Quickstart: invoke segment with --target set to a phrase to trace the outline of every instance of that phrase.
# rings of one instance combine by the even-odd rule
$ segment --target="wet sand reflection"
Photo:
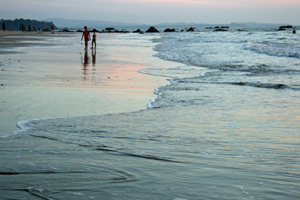
[[[83,80],[87,80],[88,78],[88,73],[90,62],[92,61],[92,67],[93,65],[92,71],[94,72],[91,74],[95,75],[96,67],[96,49],[92,49],[92,60],[91,59],[88,52],[88,49],[85,49],[84,56],[81,55],[81,63],[83,67]]]

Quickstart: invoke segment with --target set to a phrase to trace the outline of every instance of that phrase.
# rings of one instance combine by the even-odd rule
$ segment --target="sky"
[[[17,18],[41,20],[51,18],[56,18],[82,20],[92,20],[133,23],[150,24],[183,22],[190,23],[209,23],[216,24],[238,22],[280,23],[284,23],[294,25],[300,25],[300,0],[0,0],[0,19],[15,19]]]

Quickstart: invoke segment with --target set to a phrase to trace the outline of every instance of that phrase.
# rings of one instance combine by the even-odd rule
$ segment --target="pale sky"
[[[300,0],[0,0],[0,19],[14,19],[18,18],[42,20],[49,18],[54,18],[92,20],[153,24],[169,22],[206,23],[212,23],[216,24],[220,23],[243,22],[281,23],[296,25],[300,25]]]

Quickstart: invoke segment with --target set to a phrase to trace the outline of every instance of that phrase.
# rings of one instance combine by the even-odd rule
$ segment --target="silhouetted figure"
[[[296,30],[294,28],[293,33],[294,34],[296,34]]]
[[[25,26],[22,24],[20,24],[20,29],[21,31],[25,31]]]
[[[31,26],[29,24],[28,29],[29,33],[31,30]]]
[[[85,47],[87,50],[88,46],[88,42],[90,39],[90,33],[87,29],[87,26],[84,27],[85,31],[84,30],[82,36],[81,40],[83,40],[84,37],[85,43]]]
[[[7,30],[6,29],[5,23],[3,21],[2,26],[3,31]]]
[[[96,40],[97,36],[96,32],[94,32],[92,38],[92,49],[95,44],[95,49],[96,47]]]

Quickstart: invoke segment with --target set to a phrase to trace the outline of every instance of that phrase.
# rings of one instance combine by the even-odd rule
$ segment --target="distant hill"
[[[28,19],[24,19],[20,18],[21,19],[9,20],[0,20],[1,28],[4,21],[6,28],[6,30],[11,30],[15,31],[20,30],[21,26],[24,25],[26,31],[27,29],[28,31],[29,25],[31,28],[32,31],[34,27],[35,26],[37,30],[40,29],[40,30],[49,29],[51,30],[51,28],[53,25],[56,30],[58,28],[52,23],[54,22],[40,21]]]

